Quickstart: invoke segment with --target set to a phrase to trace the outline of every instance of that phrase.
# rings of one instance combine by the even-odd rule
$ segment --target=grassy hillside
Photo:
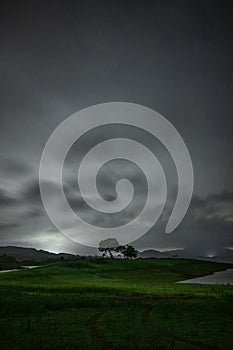
[[[0,271],[3,270],[7,270],[16,269],[21,267],[20,264],[21,263],[18,263],[14,257],[12,257],[4,255],[0,255]]]
[[[93,259],[91,260],[61,261],[32,270],[19,271],[0,275],[0,287],[1,316],[0,327],[1,331],[0,344],[1,349],[37,350],[46,349],[179,349],[232,349],[233,329],[233,312],[232,308],[233,286],[216,286],[175,284],[176,281],[204,275],[231,267],[232,265],[214,263],[210,262],[180,259],[153,259],[121,260]]]

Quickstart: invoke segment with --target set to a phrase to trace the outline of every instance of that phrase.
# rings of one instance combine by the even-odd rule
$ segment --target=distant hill
[[[233,261],[233,250],[228,249],[224,248],[226,249],[223,249],[217,253],[211,253],[201,253],[197,251],[190,249],[176,249],[162,252],[157,250],[151,249],[145,250],[138,253],[138,257],[143,258],[198,258],[202,259],[202,258],[211,260],[215,261]]]
[[[62,257],[66,259],[70,259],[76,256],[72,254],[62,253],[57,254],[42,250],[38,250],[34,248],[28,248],[11,246],[7,246],[5,247],[0,247],[0,256],[4,256],[14,257],[18,262],[27,261],[35,261],[40,262],[52,259],[59,259]]]
[[[171,256],[163,252],[157,251],[159,250],[150,249],[148,250],[146,250],[138,253],[138,257],[143,258],[168,258]]]
[[[202,258],[214,260],[224,260],[233,261],[233,250],[225,248],[220,249],[216,252],[213,250],[200,252],[201,251],[189,248],[186,248],[182,249],[172,250],[164,252],[165,253],[173,257],[188,258]]]
[[[57,259],[57,260],[62,258],[67,259],[71,259],[75,257],[75,254],[63,253],[58,254],[49,252],[44,250],[40,250],[33,248],[22,247],[12,246],[2,246],[0,249],[0,256],[11,257],[15,258],[17,262],[27,261],[44,262],[42,261]],[[189,249],[181,249],[166,251],[161,252],[161,251],[153,249],[148,249],[138,253],[138,258],[198,258],[202,258],[209,259],[213,261],[221,261],[219,260],[228,261],[233,261],[233,250],[228,249],[224,249],[220,252],[214,256],[205,254],[201,254],[193,251]],[[99,255],[98,249],[94,249],[90,250],[91,251],[81,255]]]

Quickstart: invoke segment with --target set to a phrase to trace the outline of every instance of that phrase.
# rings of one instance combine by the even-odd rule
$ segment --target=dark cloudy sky
[[[137,134],[136,139],[157,150],[167,171],[170,188],[167,207],[156,227],[135,243],[138,249],[151,248],[159,249],[188,248],[204,254],[220,252],[224,247],[233,247],[232,136],[233,127],[231,111],[231,28],[230,23],[231,15],[230,2],[194,1],[58,1],[22,0],[2,3],[0,17],[0,100],[0,165],[0,245],[12,244],[35,247],[54,251],[87,252],[86,248],[72,242],[57,231],[50,222],[41,204],[38,182],[38,166],[43,148],[50,134],[65,118],[83,108],[100,103],[114,101],[132,102],[153,108],[170,120],[182,136],[189,150],[193,162],[195,182],[193,199],[187,215],[177,230],[170,236],[164,235],[164,227],[170,207],[173,202],[175,182],[174,166],[163,148],[155,143],[142,133]],[[74,149],[67,162],[65,183],[67,196],[76,210],[80,209],[89,221],[99,220],[80,201],[75,192],[72,159],[80,157]],[[94,137],[90,135],[83,140],[82,151],[88,150],[92,144],[109,137],[134,137],[134,130],[113,129],[102,128]],[[137,187],[136,202],[127,217],[134,216],[137,211],[137,203],[144,202],[144,182],[140,173],[129,164],[123,167]],[[100,188],[104,196],[111,196],[112,183],[122,167],[122,164],[112,164],[103,171],[103,179]],[[107,225],[107,217],[102,224]]]

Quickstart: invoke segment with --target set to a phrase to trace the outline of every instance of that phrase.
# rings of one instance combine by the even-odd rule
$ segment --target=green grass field
[[[24,270],[0,275],[1,325],[0,348],[9,350],[76,349],[151,349],[218,349],[231,350],[233,346],[233,286],[175,284],[174,282],[194,277],[205,275],[232,267],[231,265],[203,261],[179,259],[139,259],[133,260],[85,259],[86,260],[62,261],[42,266],[33,270]]]

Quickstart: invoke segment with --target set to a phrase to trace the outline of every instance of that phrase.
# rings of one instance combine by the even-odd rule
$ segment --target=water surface
[[[181,283],[200,284],[212,284],[229,285],[233,285],[233,269],[226,269],[228,270],[217,272],[214,273],[214,274],[196,278],[186,280],[177,282],[177,283]]]
[[[15,269],[5,270],[0,270],[0,273],[6,273],[16,271],[22,271],[24,269],[30,269],[38,267],[39,266],[20,266],[23,268],[19,269]]]

